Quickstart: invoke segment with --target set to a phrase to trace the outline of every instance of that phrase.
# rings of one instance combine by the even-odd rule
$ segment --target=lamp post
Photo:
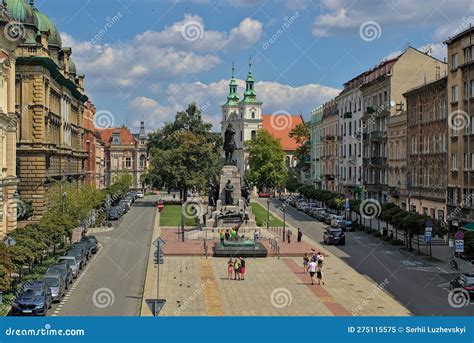
[[[270,203],[270,199],[267,199],[267,224],[266,222],[267,232],[269,229],[269,211]]]
[[[286,221],[286,204],[284,204],[282,205],[283,211],[283,242],[285,241],[285,237]]]

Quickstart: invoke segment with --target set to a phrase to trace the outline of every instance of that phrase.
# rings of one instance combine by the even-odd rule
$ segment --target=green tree
[[[7,250],[11,258],[14,267],[18,272],[21,279],[22,275],[22,270],[25,265],[30,267],[34,264],[35,257],[32,251],[28,247],[16,244],[16,245],[7,247]]]
[[[249,156],[249,169],[246,174],[247,179],[256,185],[260,191],[264,188],[274,188],[283,186],[287,177],[287,169],[284,162],[285,154],[282,148],[280,141],[272,136],[267,130],[258,130],[255,140],[246,141],[245,145],[248,150]]]
[[[297,191],[300,185],[298,181],[298,177],[296,172],[293,170],[289,170],[288,173],[285,183],[285,187],[287,190],[288,191],[292,193]]]
[[[289,137],[294,139],[298,146],[295,152],[295,156],[296,156],[299,162],[298,166],[299,166],[301,170],[306,171],[308,170],[310,165],[304,162],[310,157],[310,130],[308,126],[304,122],[297,125],[289,132]]]
[[[175,189],[180,191],[182,201],[186,200],[187,190],[192,189],[203,190],[207,181],[217,177],[219,169],[220,150],[222,143],[220,136],[210,132],[212,125],[203,121],[201,114],[195,103],[191,103],[185,111],[178,112],[173,123],[166,123],[164,127],[151,134],[148,146],[150,157],[149,177],[155,186],[165,186],[169,189]]]

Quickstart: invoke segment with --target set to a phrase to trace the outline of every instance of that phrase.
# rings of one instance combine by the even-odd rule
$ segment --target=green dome
[[[6,0],[7,10],[10,15],[17,21],[23,24],[30,25],[37,27],[37,20],[35,15],[34,15],[32,7],[28,4],[27,4],[25,0]]]
[[[33,8],[38,24],[37,26],[39,31],[49,31],[50,35],[49,34],[48,42],[49,46],[60,48],[62,47],[62,41],[59,32],[56,27],[47,16],[42,13],[35,7]]]
[[[71,57],[69,60],[69,73],[73,74],[77,74],[76,66],[73,60],[72,59]]]

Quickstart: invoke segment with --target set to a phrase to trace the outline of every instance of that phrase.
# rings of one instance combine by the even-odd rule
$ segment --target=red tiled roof
[[[263,129],[267,131],[272,134],[272,136],[280,140],[284,151],[292,151],[296,150],[298,146],[297,142],[293,139],[289,137],[290,131],[298,125],[303,123],[303,119],[301,115],[290,115],[282,113],[280,114],[271,114],[273,115],[264,114],[262,115],[263,125]]]
[[[114,132],[120,132],[121,144],[122,146],[135,144],[137,142],[128,128],[120,127],[122,128],[112,128],[100,129],[96,129],[98,134],[100,135],[101,139],[104,143],[105,147],[110,147],[111,143],[112,136]]]

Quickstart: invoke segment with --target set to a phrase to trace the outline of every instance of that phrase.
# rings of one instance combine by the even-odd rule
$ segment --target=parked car
[[[71,254],[79,253],[82,261],[83,268],[87,263],[88,262],[87,255],[87,250],[81,247],[73,247],[67,251],[69,252],[67,253],[73,253]]]
[[[66,291],[66,287],[64,279],[61,275],[55,274],[44,274],[40,279],[40,281],[46,283],[49,287],[51,291],[51,295],[53,303],[54,302],[60,302],[63,297],[64,297]]]
[[[136,194],[137,198],[139,199],[144,198],[144,193],[140,191],[139,190]]]
[[[271,197],[271,194],[267,192],[261,191],[263,192],[259,192],[258,194],[259,198],[267,198]]]
[[[324,208],[320,208],[316,207],[318,208],[312,208],[309,213],[309,215],[318,220],[319,220],[321,214],[325,212],[325,210]]]
[[[85,250],[86,252],[86,259],[88,260],[91,258],[92,254],[92,245],[87,242],[83,241],[79,241],[81,242],[75,242],[72,247],[73,248],[80,248]]]
[[[122,207],[116,206],[115,206],[111,208],[108,215],[108,219],[111,220],[116,220],[120,219],[123,213],[123,211]]]
[[[345,245],[345,235],[342,229],[340,228],[327,227],[323,235],[323,239],[325,244],[330,245]]]
[[[47,314],[47,310],[52,307],[52,298],[51,291],[48,285],[44,282],[39,281],[26,285],[16,297],[12,304],[12,315],[31,315],[44,316]]]
[[[62,276],[65,280],[65,284],[66,290],[69,286],[73,281],[73,273],[71,268],[69,265],[62,263],[57,263],[52,265],[47,269],[47,270],[45,274],[58,275]]]
[[[353,224],[352,220],[349,220],[345,219],[344,221],[343,219],[342,227],[347,231],[351,231],[353,228]]]
[[[76,261],[77,262],[79,263],[79,269],[83,269],[86,263],[84,259],[82,250],[76,249],[70,249],[65,255],[64,257],[69,257],[67,256],[74,257]]]
[[[82,237],[81,241],[88,242],[91,244],[92,248],[91,250],[92,254],[96,254],[98,252],[99,248],[99,246],[98,241],[96,237],[92,235],[87,235],[83,237]]]
[[[119,202],[119,206],[120,206],[125,209],[124,213],[126,213],[130,210],[131,206],[131,202],[127,201],[129,200],[123,199]]]
[[[331,217],[331,221],[330,225],[335,228],[342,228],[342,227],[344,220],[344,216],[334,215]]]
[[[76,278],[78,275],[81,268],[81,264],[79,260],[74,256],[63,256],[59,257],[56,263],[64,263],[68,265],[72,270],[73,274],[73,278]]]
[[[474,296],[474,273],[465,273],[467,274],[462,274],[458,276],[450,282],[450,289],[453,290],[459,288],[461,288],[468,292],[468,293],[472,300]]]

